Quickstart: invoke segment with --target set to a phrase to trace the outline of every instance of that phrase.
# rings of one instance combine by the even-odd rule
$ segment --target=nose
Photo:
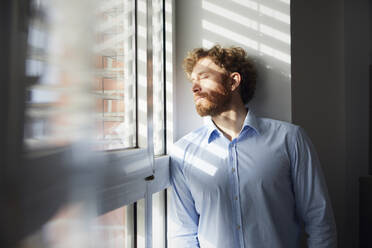
[[[194,94],[200,92],[201,90],[199,82],[195,80],[195,81],[192,82],[192,89],[191,89]]]

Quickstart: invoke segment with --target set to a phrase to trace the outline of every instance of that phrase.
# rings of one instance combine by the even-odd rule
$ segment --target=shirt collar
[[[248,128],[252,128],[256,134],[260,135],[260,129],[257,120],[257,118],[252,110],[249,109],[246,116],[244,121],[243,124],[242,130],[246,129],[248,126]],[[208,140],[208,144],[221,135],[222,135],[210,117],[207,120],[207,121],[206,125],[208,129],[207,134]]]

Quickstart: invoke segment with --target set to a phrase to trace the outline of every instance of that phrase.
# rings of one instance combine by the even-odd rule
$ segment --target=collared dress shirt
[[[211,120],[208,124],[190,133],[182,138],[173,146],[171,154],[170,179],[173,190],[171,199],[169,240],[170,248],[298,248],[302,222],[308,235],[307,243],[309,248],[336,248],[336,228],[325,182],[317,155],[308,137],[300,127],[289,123],[265,118],[259,118],[249,109],[239,136],[231,141],[220,132]]]

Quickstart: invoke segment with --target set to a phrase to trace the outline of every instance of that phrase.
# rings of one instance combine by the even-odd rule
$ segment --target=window
[[[105,150],[129,148],[137,146],[136,135],[136,62],[135,1],[128,0],[126,1],[102,1],[98,4],[97,17],[98,20],[95,37],[96,41],[95,48],[96,71],[95,78],[96,111],[97,115],[96,120],[97,138],[102,141],[100,147]]]
[[[16,240],[23,238],[21,246],[76,247],[166,247],[165,233],[166,227],[166,195],[164,191],[168,184],[168,158],[166,154],[166,142],[171,136],[170,113],[172,70],[166,68],[166,63],[171,63],[171,30],[166,29],[170,27],[172,0],[122,0],[92,1],[34,0],[28,1],[10,1],[9,10],[16,23],[9,27],[12,42],[11,57],[16,62],[9,66],[13,75],[9,83],[9,93],[13,96],[20,92],[26,92],[9,101],[10,124],[14,121],[20,128],[13,130],[13,137],[21,137],[15,146],[16,154],[22,154],[18,165],[8,172],[10,183],[21,182],[17,187],[20,201],[19,212],[22,213]],[[17,119],[11,117],[19,112]]]

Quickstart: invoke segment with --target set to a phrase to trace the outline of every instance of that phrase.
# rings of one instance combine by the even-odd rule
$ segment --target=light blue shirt
[[[182,138],[174,145],[171,155],[171,183],[173,190],[171,200],[169,236],[170,248],[192,248],[196,247],[209,248],[298,248],[302,222],[308,235],[308,248],[336,248],[336,228],[325,182],[317,155],[308,137],[301,128],[293,124],[255,116],[252,111],[248,111],[241,131],[238,137],[230,141],[218,130],[212,121]]]

